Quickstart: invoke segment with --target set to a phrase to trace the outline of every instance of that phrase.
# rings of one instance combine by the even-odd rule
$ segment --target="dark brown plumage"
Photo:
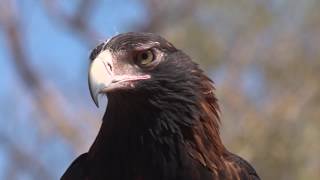
[[[214,92],[213,83],[193,61],[187,55],[159,36],[149,33],[127,33],[115,36],[110,40],[99,45],[91,54],[91,67],[89,71],[89,85],[92,97],[96,103],[98,94],[106,94],[108,98],[108,104],[98,136],[88,152],[78,157],[70,166],[61,179],[65,180],[72,179],[80,179],[93,180],[97,179],[120,180],[202,180],[225,179],[246,179],[253,180],[260,179],[250,164],[238,156],[229,152],[224,146],[219,135],[219,109]]]

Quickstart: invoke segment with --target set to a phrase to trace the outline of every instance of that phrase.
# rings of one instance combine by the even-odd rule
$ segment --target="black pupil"
[[[141,58],[145,60],[146,59],[148,59],[148,53],[142,53]]]

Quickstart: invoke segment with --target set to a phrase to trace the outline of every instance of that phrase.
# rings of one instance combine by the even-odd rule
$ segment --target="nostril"
[[[112,67],[110,63],[107,63],[107,65],[104,61],[103,64],[108,73],[112,73]]]
[[[112,71],[112,67],[110,63],[107,63],[108,67],[109,67],[110,71]]]

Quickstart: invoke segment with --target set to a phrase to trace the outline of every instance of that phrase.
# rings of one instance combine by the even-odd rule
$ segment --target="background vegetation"
[[[86,152],[97,134],[104,108],[96,109],[90,99],[87,83],[88,54],[95,45],[115,34],[130,31],[146,31],[158,33],[186,52],[203,67],[215,82],[222,111],[222,136],[227,147],[233,152],[242,156],[253,164],[263,179],[295,180],[318,180],[320,176],[320,77],[320,1],[316,0],[179,0],[131,0],[126,1],[78,0],[69,1],[55,0],[25,0],[0,0],[0,84],[0,179],[58,179],[73,159],[81,153]]]

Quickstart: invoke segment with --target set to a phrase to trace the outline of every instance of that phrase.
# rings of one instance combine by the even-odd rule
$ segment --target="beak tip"
[[[97,108],[99,108],[99,102],[97,97],[96,99],[95,97],[94,102]]]
[[[94,92],[95,91],[91,89],[93,88],[90,86],[90,82],[89,84],[89,89],[91,97],[94,103],[97,107],[98,108],[99,108],[99,104],[98,97],[99,94]]]
[[[99,94],[94,93],[93,95],[91,92],[91,96],[93,101],[97,108],[99,108],[99,103],[98,96]]]

